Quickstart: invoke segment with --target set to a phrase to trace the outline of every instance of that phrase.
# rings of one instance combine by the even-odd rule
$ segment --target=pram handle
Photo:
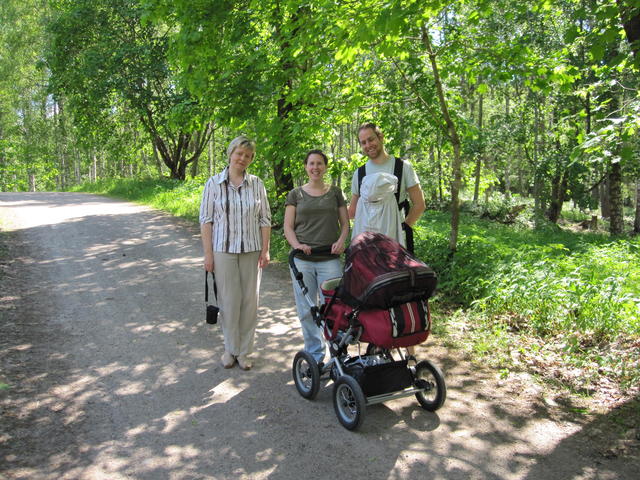
[[[298,283],[303,294],[310,306],[312,317],[316,324],[320,327],[320,321],[319,308],[309,296],[307,286],[304,284],[303,275],[297,268],[294,261],[295,256],[299,253],[305,253],[300,249],[293,249],[289,255],[289,264],[295,279]],[[311,250],[311,254],[331,254],[332,245],[324,246],[313,248]]]
[[[288,262],[290,267],[303,292],[306,293],[307,289],[303,282],[303,277],[301,272],[297,268],[294,261],[295,256],[300,253],[304,253],[304,251],[300,249],[294,249],[290,252]],[[330,254],[333,246],[330,245],[317,247],[311,249],[311,254]]]

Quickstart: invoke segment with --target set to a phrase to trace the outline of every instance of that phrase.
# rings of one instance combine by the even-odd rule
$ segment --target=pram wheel
[[[312,355],[305,351],[300,351],[294,356],[292,371],[295,385],[300,395],[306,399],[313,400],[316,396],[319,390],[320,382],[320,375],[318,365]]]
[[[436,411],[444,404],[446,397],[446,387],[444,377],[442,373],[438,367],[429,361],[425,360],[418,363],[415,368],[415,386],[422,390],[415,395],[422,408],[429,411]]]
[[[359,427],[364,419],[366,406],[366,402],[365,397],[361,388],[357,381],[352,377],[348,375],[343,375],[334,383],[333,396],[334,410],[341,424],[349,430],[353,430]]]

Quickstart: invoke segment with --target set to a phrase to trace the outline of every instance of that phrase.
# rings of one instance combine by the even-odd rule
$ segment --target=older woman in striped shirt
[[[224,368],[231,368],[237,362],[241,369],[249,370],[252,365],[250,358],[253,348],[257,316],[258,295],[261,269],[269,263],[269,249],[271,225],[271,216],[265,188],[261,179],[245,171],[255,157],[255,143],[246,137],[240,136],[232,141],[227,150],[229,165],[220,173],[210,178],[205,185],[200,210],[201,234],[204,252],[204,267],[206,271],[215,272],[219,295],[218,300],[220,308],[225,350],[221,360]]]

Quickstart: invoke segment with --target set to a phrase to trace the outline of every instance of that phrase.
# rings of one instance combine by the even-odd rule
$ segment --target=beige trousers
[[[261,271],[258,266],[260,251],[238,254],[218,252],[214,252],[214,262],[215,276],[218,289],[218,304],[221,316],[220,322],[223,330],[225,351],[235,356],[249,355],[253,350],[255,331],[257,323],[257,317],[258,295],[260,284]]]

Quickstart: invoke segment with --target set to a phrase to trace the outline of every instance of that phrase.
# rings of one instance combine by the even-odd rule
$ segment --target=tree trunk
[[[511,181],[510,177],[511,171],[511,163],[508,159],[504,162],[505,166],[504,172],[505,194],[505,198],[510,201],[511,198]],[[508,89],[505,94],[505,118],[508,123],[510,120],[510,101]]]
[[[624,216],[622,190],[622,170],[620,162],[612,163],[609,175],[609,194],[611,210],[610,215],[610,233],[614,235],[622,234],[624,230]]]
[[[94,182],[94,184],[97,180],[97,156],[95,150],[96,149],[92,149],[92,162],[90,174],[90,181]]]
[[[158,152],[157,147],[154,141],[152,141],[153,155],[155,161],[156,167],[160,176],[162,176],[163,172],[162,171],[162,163],[160,160]]]
[[[536,226],[540,226],[541,221],[543,217],[544,208],[544,204],[542,196],[543,194],[543,187],[541,175],[539,171],[539,153],[540,149],[539,142],[539,132],[540,116],[538,103],[535,100],[534,107],[534,139],[533,152],[534,176],[534,219]]]
[[[200,155],[194,155],[194,159],[191,164],[191,170],[190,174],[192,178],[194,178],[198,175],[199,169],[199,165]]]
[[[430,196],[432,200],[438,200],[438,192],[440,184],[440,175],[439,168],[437,168],[438,173],[437,178],[438,176],[438,184],[435,190],[432,190]],[[432,142],[429,146],[429,154],[430,164],[433,165],[437,165],[436,162],[434,148]]]
[[[482,93],[479,97],[478,108],[478,124],[480,140],[480,151],[477,155],[475,171],[475,183],[474,188],[473,203],[477,205],[479,196],[480,181],[482,164],[484,152],[483,124],[483,97]]]
[[[459,193],[461,185],[461,142],[455,124],[451,118],[440,77],[435,53],[432,48],[430,36],[425,26],[422,26],[422,41],[428,53],[434,77],[434,81],[442,115],[446,125],[446,131],[453,148],[454,155],[452,165],[452,171],[453,177],[451,187],[451,229],[449,243],[449,248],[451,252],[455,252],[457,248],[457,241],[459,226]]]
[[[181,131],[174,137],[172,132],[163,132],[165,136],[162,135],[156,126],[152,112],[148,109],[144,115],[140,116],[141,123],[150,136],[156,152],[164,164],[168,167],[170,172],[169,176],[174,179],[183,180],[186,178],[186,169],[193,162],[199,158],[207,143],[213,129],[211,124],[207,124],[204,129],[191,133]]]
[[[635,207],[634,232],[636,234],[640,234],[640,178],[636,182],[636,203]]]
[[[78,149],[75,146],[73,149],[74,167],[75,181],[78,185],[81,181],[81,162]]]
[[[640,7],[637,3],[637,1],[629,0],[616,0],[619,8],[621,22],[625,31],[628,41],[636,59],[640,56]]]
[[[215,129],[212,129],[211,137],[209,142],[208,149],[208,173],[209,177],[213,176],[215,171]]]
[[[568,180],[564,171],[555,175],[552,181],[552,186],[551,199],[547,215],[548,220],[556,224],[561,213],[566,193]]]
[[[610,203],[609,184],[609,180],[608,176],[602,181],[599,187],[599,192],[601,213],[601,217],[606,219],[610,218],[611,212]]]

